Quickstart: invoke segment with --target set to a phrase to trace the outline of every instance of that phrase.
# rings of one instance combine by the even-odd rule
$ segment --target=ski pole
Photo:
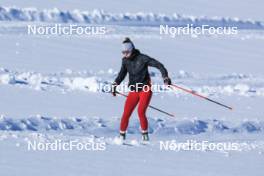
[[[226,108],[230,110],[233,110],[233,108],[229,106],[225,105],[214,100],[208,98],[208,97],[201,95],[197,93],[193,90],[190,90],[173,84],[168,86],[171,86],[184,91],[191,94],[199,97],[214,103]]]
[[[149,107],[160,112],[172,117],[176,117],[174,115],[164,111],[155,107],[151,105],[149,105]],[[124,97],[128,97],[128,96],[120,92],[115,92],[118,94]]]

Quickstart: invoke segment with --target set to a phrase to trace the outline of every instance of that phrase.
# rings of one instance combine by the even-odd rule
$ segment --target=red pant
[[[120,128],[120,132],[125,132],[127,129],[129,121],[129,119],[133,111],[137,105],[138,103],[138,114],[142,131],[147,131],[148,129],[148,121],[146,117],[146,111],[152,96],[152,92],[153,91],[149,90],[146,92],[142,91],[138,92],[134,92],[134,91],[129,92],[128,96],[126,100],[124,110],[121,121]]]

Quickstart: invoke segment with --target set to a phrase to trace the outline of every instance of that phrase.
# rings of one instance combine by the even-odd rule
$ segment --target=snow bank
[[[98,24],[115,25],[138,26],[158,26],[162,24],[177,26],[185,26],[188,24],[193,24],[193,26],[197,26],[208,25],[214,27],[230,27],[234,26],[240,29],[264,29],[264,23],[260,21],[248,20],[242,20],[237,18],[215,17],[202,17],[188,16],[177,14],[167,15],[163,14],[149,13],[145,13],[141,12],[137,13],[109,13],[102,10],[85,11],[75,10],[70,11],[62,10],[56,8],[52,9],[39,10],[35,8],[27,8],[5,7],[0,7],[0,21],[27,21],[38,22],[75,23]]]
[[[37,131],[41,132],[46,131],[54,131],[63,132],[61,131],[83,132],[91,134],[96,134],[102,132],[106,134],[110,134],[117,133],[119,125],[120,119],[116,118],[112,118],[112,120],[104,120],[103,118],[95,117],[78,117],[66,118],[46,117],[38,115],[37,116],[21,119],[6,117],[1,115],[0,122],[0,130],[7,131]],[[260,121],[244,121],[234,124],[228,121],[214,120],[182,120],[178,121],[174,120],[165,120],[157,118],[149,118],[150,127],[149,132],[158,135],[175,135],[179,134],[188,135],[194,135],[202,133],[230,133],[234,134],[239,133],[264,133],[264,122]],[[134,134],[135,133],[140,133],[140,126],[138,120],[131,120],[130,127],[129,125],[128,133]]]
[[[9,69],[0,68],[0,85],[9,85],[16,86],[20,88],[28,88],[39,91],[60,91],[63,93],[71,91],[84,91],[94,93],[104,92],[110,88],[110,85],[116,77],[117,72],[110,69],[106,71],[101,70],[97,72],[90,71],[76,72],[67,70],[61,73],[57,73],[43,74],[35,72],[24,71],[20,72],[7,70]],[[194,73],[189,73],[182,70],[177,73],[171,73],[171,77],[173,82],[187,88],[207,96],[214,96],[225,95],[230,96],[234,95],[247,97],[264,96],[264,77],[260,76],[257,77],[252,75],[238,74],[234,73],[226,75],[206,76],[200,76]],[[159,72],[150,72],[153,84],[159,85],[163,85],[160,74]],[[165,90],[165,93],[170,93],[177,96],[179,95],[187,96],[185,93],[179,90],[171,91]]]

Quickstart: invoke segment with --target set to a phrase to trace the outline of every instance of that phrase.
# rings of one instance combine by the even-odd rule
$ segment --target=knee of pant
[[[145,117],[145,111],[146,113],[145,109],[139,108],[138,109],[138,114],[140,118],[143,117]]]
[[[121,120],[128,120],[130,116],[130,114],[128,113],[123,113]]]
[[[127,118],[131,115],[133,111],[130,109],[125,109],[123,112],[122,116]]]

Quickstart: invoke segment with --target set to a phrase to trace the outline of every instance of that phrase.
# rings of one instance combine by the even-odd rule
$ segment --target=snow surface
[[[173,0],[175,1],[167,0],[156,0],[153,5],[153,0],[135,0],[131,1],[115,0],[110,3],[106,0],[89,1],[77,0],[73,1],[69,0],[58,0],[56,1],[48,0],[44,2],[40,1],[32,0],[2,0],[0,5],[7,6],[11,6],[25,8],[32,7],[36,7],[40,9],[44,9],[59,8],[65,10],[70,10],[79,9],[83,11],[85,10],[102,9],[112,12],[122,13],[127,12],[135,13],[140,12],[168,13],[176,13],[199,16],[208,16],[215,17],[213,16],[235,17],[247,19],[263,20],[264,14],[262,13],[263,1],[259,0],[223,0],[219,1],[197,0],[196,1],[190,0]]]
[[[56,8],[52,9],[39,10],[34,8],[23,8],[23,9],[12,7],[0,7],[0,21],[23,21],[46,22],[69,23],[77,23],[100,24],[116,25],[137,26],[159,26],[160,24],[164,24],[176,26],[185,26],[188,24],[193,24],[193,26],[198,26],[207,25],[215,27],[230,27],[234,26],[240,29],[263,29],[264,25],[262,21],[244,20],[244,21],[237,18],[233,18],[215,17],[211,18],[205,17],[185,16],[175,13],[171,15],[137,12],[139,13],[121,13],[117,14],[104,12],[103,10],[83,11],[76,10],[70,11],[61,10]]]
[[[230,1],[209,2],[201,0],[195,2],[179,1],[173,3],[166,1],[158,1],[150,8],[148,0],[143,2],[136,1],[124,3],[117,1],[111,3],[103,1],[86,2],[77,0],[73,2],[52,1],[45,3],[34,1],[8,1],[2,0],[0,8],[0,91],[1,95],[0,108],[0,175],[118,175],[256,175],[263,176],[264,129],[263,104],[264,93],[263,50],[264,43],[262,1]],[[132,116],[128,131],[127,145],[121,145],[117,139],[120,117],[122,113],[125,99],[119,96],[113,97],[99,88],[100,84],[106,85],[112,82],[119,71],[121,58],[120,43],[125,36],[131,37],[137,47],[143,52],[161,61],[168,69],[173,82],[233,107],[231,111],[178,90],[168,90],[162,93],[155,93],[150,104],[176,115],[173,119],[150,109],[147,113],[150,125],[150,143],[145,146],[140,143],[140,132],[138,118],[135,112]],[[105,36],[82,36],[26,35],[26,24],[51,25],[55,23],[90,25],[105,25],[108,31]],[[230,26],[237,25],[240,29],[238,35],[226,36],[214,35],[194,36],[178,36],[174,38],[159,35],[159,24],[164,22],[174,25],[183,25],[191,22],[197,25],[205,23],[214,26]],[[190,140],[220,142],[236,142],[240,144],[237,151],[160,151],[159,141],[172,140],[183,141]],[[94,141],[106,143],[106,151],[27,151],[27,142],[34,140],[40,142],[68,141],[76,139],[83,141]],[[151,67],[150,71],[153,83],[162,84],[161,74]]]

